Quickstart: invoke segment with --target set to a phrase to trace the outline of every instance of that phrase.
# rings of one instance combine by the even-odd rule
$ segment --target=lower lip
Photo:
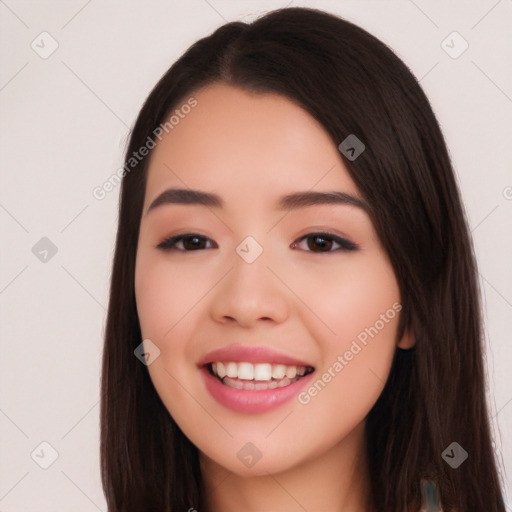
[[[212,396],[221,404],[234,411],[246,413],[263,413],[277,408],[297,395],[303,387],[310,382],[314,373],[313,372],[284,387],[280,388],[261,390],[244,390],[231,387],[224,384],[216,377],[211,374],[205,366],[200,370],[207,389]]]

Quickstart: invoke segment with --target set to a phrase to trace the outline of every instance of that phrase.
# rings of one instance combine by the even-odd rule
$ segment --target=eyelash
[[[338,244],[341,248],[329,251],[307,251],[310,252],[322,254],[323,253],[331,253],[337,251],[349,252],[359,249],[359,246],[349,240],[327,232],[313,232],[303,236],[292,244],[294,246],[304,240],[310,238],[315,238],[319,237],[325,240],[330,240]],[[209,240],[208,238],[197,233],[185,233],[178,235],[172,236],[162,241],[157,247],[157,248],[165,251],[174,250],[182,252],[195,252],[195,250],[189,251],[185,249],[177,249],[176,244],[184,239],[191,238],[198,238],[201,240]],[[200,251],[205,249],[196,249]]]

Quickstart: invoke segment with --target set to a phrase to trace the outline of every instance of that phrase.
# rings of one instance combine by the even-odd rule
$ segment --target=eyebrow
[[[292,193],[284,196],[279,199],[276,206],[276,210],[294,210],[305,207],[319,205],[332,204],[354,206],[368,212],[368,207],[365,201],[347,193],[338,191],[322,192],[310,191]],[[216,194],[197,190],[189,189],[171,188],[164,191],[153,200],[147,210],[145,215],[160,206],[165,205],[177,204],[194,205],[201,205],[212,208],[220,209],[224,207],[224,202],[221,197]]]

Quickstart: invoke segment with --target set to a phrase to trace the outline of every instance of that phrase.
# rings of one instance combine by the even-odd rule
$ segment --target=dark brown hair
[[[366,145],[365,151],[354,161],[342,156],[352,179],[369,206],[372,221],[391,262],[399,285],[403,307],[398,334],[409,328],[415,337],[415,347],[409,351],[397,350],[385,389],[367,417],[366,435],[374,508],[386,512],[420,510],[420,480],[426,478],[437,483],[444,510],[505,512],[491,439],[484,384],[481,314],[476,264],[466,220],[443,135],[425,95],[409,68],[382,42],[359,27],[336,16],[315,9],[287,8],[273,11],[250,24],[232,21],[191,46],[159,81],[146,100],[133,127],[126,154],[126,162],[144,144],[171,111],[195,91],[210,84],[222,82],[255,93],[276,92],[297,103],[321,123],[336,145],[353,133]],[[149,157],[123,176],[102,366],[101,439],[102,482],[110,512],[171,512],[205,508],[197,448],[180,431],[155,391],[146,368],[134,355],[134,350],[142,341],[134,294],[134,268]],[[442,459],[442,452],[455,441],[469,453],[468,459],[455,470]]]

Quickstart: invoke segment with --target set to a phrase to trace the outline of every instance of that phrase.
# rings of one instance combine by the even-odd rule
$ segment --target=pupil
[[[190,243],[190,247],[193,249],[197,249],[198,247],[198,240],[199,242],[199,248],[201,248],[201,240],[200,238],[196,236],[192,236],[185,239],[184,240],[184,246],[185,246]]]
[[[325,249],[326,247],[328,248],[331,246],[328,244],[332,243],[329,241],[325,241],[325,239],[321,236],[316,236],[313,238],[314,242],[313,245],[320,246],[320,247]],[[310,243],[310,249],[312,248]]]

